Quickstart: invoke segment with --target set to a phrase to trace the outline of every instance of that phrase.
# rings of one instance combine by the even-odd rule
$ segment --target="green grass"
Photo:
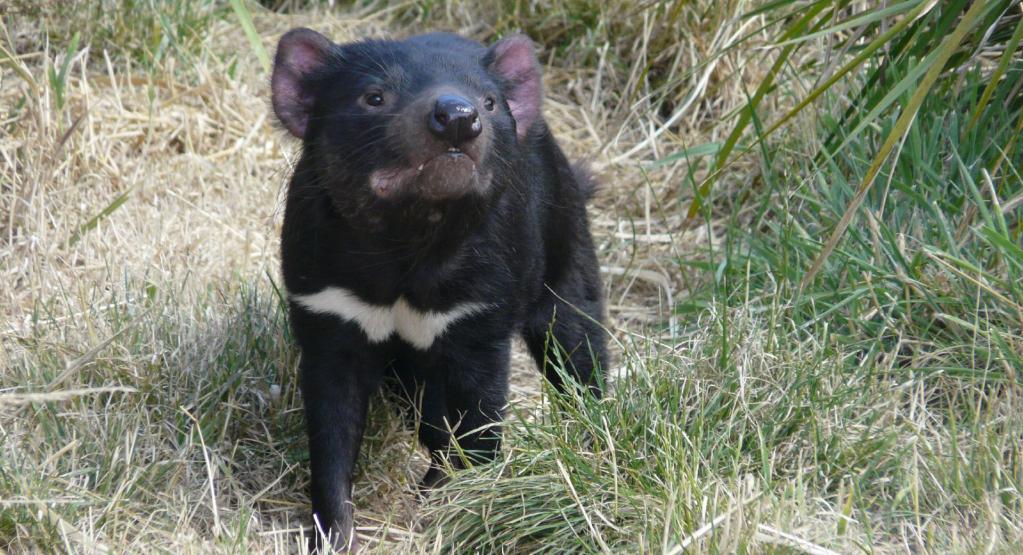
[[[842,373],[837,353],[816,344],[814,338],[792,329],[771,329],[747,313],[733,313],[729,330],[694,331],[675,353],[636,353],[625,376],[615,381],[614,392],[602,401],[554,396],[538,420],[513,428],[508,456],[501,463],[460,474],[432,509],[431,531],[442,540],[442,552],[527,552],[541,549],[559,551],[667,552],[684,544],[702,551],[729,551],[763,542],[757,526],[801,519],[811,502],[827,502],[827,498],[807,499],[808,492],[841,491],[858,475],[870,480],[900,474],[900,430],[890,428],[891,404],[879,404],[880,384]],[[720,516],[727,516],[712,533],[703,532],[694,542],[691,535]],[[815,530],[814,540],[843,541],[831,530]],[[769,343],[785,340],[785,349],[767,351]],[[721,351],[726,344],[743,345],[728,356]],[[862,528],[848,535],[862,538]]]

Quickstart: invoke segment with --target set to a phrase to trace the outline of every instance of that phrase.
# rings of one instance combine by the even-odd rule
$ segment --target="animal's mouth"
[[[460,163],[464,163],[468,162],[475,165],[475,159],[469,154],[455,147],[449,147],[446,151],[421,162],[416,169],[417,172],[423,172],[428,165],[435,163],[449,163],[453,162]]]
[[[482,179],[477,160],[470,153],[455,147],[449,147],[444,151],[421,161],[417,164],[409,164],[374,171],[370,176],[370,187],[376,196],[383,199],[391,199],[408,196],[418,196],[431,201],[439,201],[463,196],[475,190],[483,190],[489,181],[489,177]]]

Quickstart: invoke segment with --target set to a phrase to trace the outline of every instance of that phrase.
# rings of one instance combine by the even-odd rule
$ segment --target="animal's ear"
[[[296,28],[284,34],[278,44],[271,81],[272,105],[277,116],[291,134],[299,138],[305,138],[309,118],[315,99],[312,92],[308,90],[307,78],[323,66],[329,58],[333,43],[323,35],[307,28]]]
[[[542,97],[541,70],[535,54],[532,41],[524,35],[514,35],[501,40],[490,47],[483,59],[483,64],[488,70],[502,79],[505,83],[505,96],[515,121],[518,137],[522,139],[540,114]]]

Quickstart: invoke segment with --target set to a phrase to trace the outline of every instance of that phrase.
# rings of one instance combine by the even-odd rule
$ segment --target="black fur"
[[[282,241],[283,275],[289,296],[312,294],[331,286],[347,288],[367,303],[390,306],[402,295],[416,309],[443,312],[462,302],[489,303],[489,309],[456,321],[426,350],[416,349],[398,336],[372,344],[357,324],[290,303],[291,325],[302,351],[301,382],[309,435],[313,510],[320,525],[342,546],[352,532],[351,479],[364,428],[368,400],[390,374],[417,406],[422,418],[419,437],[436,461],[422,482],[427,488],[443,477],[437,461],[446,456],[453,428],[460,446],[478,461],[492,460],[500,446],[499,424],[506,399],[512,336],[519,332],[549,379],[563,386],[551,362],[564,361],[567,372],[597,396],[601,391],[599,369],[606,359],[601,282],[584,206],[593,189],[588,179],[578,178],[540,116],[519,136],[506,94],[515,84],[491,70],[495,50],[453,35],[432,34],[401,41],[373,41],[331,46],[315,70],[301,75],[297,90],[310,102],[301,155],[289,187]],[[497,102],[493,113],[480,109],[488,144],[476,164],[481,182],[465,194],[436,199],[415,192],[383,199],[368,186],[370,173],[410,159],[408,140],[395,144],[395,118],[411,118],[404,109],[439,87],[456,91],[475,102],[492,94]],[[360,103],[366,90],[375,86],[386,90],[384,109],[369,113]],[[436,184],[424,181],[423,190]]]

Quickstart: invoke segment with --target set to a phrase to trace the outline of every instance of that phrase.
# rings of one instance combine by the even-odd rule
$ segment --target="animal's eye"
[[[369,93],[363,98],[367,105],[374,107],[378,107],[384,104],[384,99],[382,95],[378,93]]]
[[[487,111],[493,111],[495,107],[495,101],[493,97],[487,97],[484,101],[484,106]]]

